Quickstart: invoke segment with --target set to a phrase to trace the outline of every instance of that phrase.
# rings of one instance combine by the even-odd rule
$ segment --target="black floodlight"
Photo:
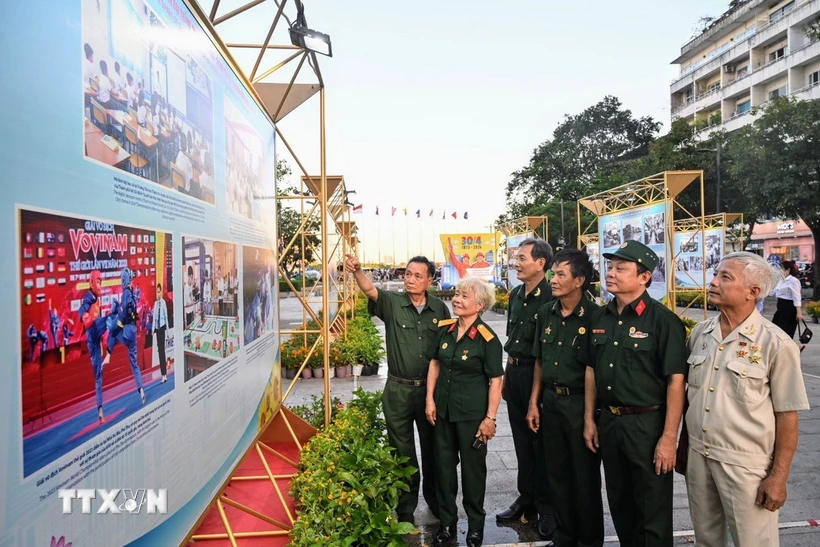
[[[290,27],[290,33],[291,41],[293,45],[325,56],[332,57],[332,49],[329,35],[302,26],[297,23]]]

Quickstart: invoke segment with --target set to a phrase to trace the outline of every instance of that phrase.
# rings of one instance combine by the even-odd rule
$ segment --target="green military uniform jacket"
[[[558,299],[544,304],[538,311],[536,319],[536,337],[533,344],[533,353],[542,359],[542,381],[582,393],[584,388],[586,366],[578,360],[579,350],[586,345],[590,332],[590,323],[592,312],[600,308],[596,304],[584,296],[570,315],[563,317],[561,303]]]
[[[533,344],[536,339],[536,331],[535,318],[539,308],[548,301],[552,300],[551,287],[545,277],[528,296],[526,293],[526,286],[522,284],[512,290],[510,294],[507,324],[507,333],[508,339],[504,347],[507,354],[517,358],[534,358],[538,355],[533,350]]]
[[[579,361],[594,368],[599,404],[606,406],[646,407],[666,404],[668,376],[687,373],[687,352],[685,342],[685,329],[682,322],[673,312],[644,292],[642,296],[624,308],[620,316],[614,299],[606,306],[594,311],[590,322],[591,334],[579,353]]]
[[[489,400],[489,382],[491,378],[503,376],[504,372],[502,365],[502,345],[493,331],[479,317],[457,342],[458,325],[456,320],[447,321],[443,326],[434,357],[439,362],[440,370],[434,397],[438,416],[445,418],[452,422],[474,420],[481,420],[486,416]]]
[[[435,353],[440,332],[438,325],[439,321],[450,318],[450,312],[445,303],[437,297],[428,294],[424,307],[419,313],[406,293],[387,291],[377,288],[378,298],[375,302],[370,300],[368,304],[369,313],[381,319],[385,325],[385,330],[388,370],[391,375],[406,379],[426,379],[429,364]]]

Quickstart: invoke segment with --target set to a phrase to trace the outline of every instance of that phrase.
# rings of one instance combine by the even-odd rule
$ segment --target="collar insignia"
[[[751,335],[755,334],[755,333],[757,329],[757,325],[755,324],[751,324],[744,330],[744,334]]]
[[[647,307],[644,300],[642,300],[635,306],[635,311],[639,317],[640,317]]]
[[[534,295],[535,297],[539,297],[541,293],[541,291],[540,287],[538,287],[535,292]]]
[[[474,327],[472,327],[468,333],[468,335],[471,340],[474,339],[477,333],[477,329]]]
[[[581,307],[578,313],[578,317],[583,317],[585,313],[585,308],[583,307]]]

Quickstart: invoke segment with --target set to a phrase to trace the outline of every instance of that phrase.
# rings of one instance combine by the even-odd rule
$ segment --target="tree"
[[[293,201],[279,199],[276,204],[277,216],[277,225],[279,241],[280,261],[287,275],[291,275],[297,266],[301,268],[312,262],[315,256],[314,249],[319,247],[321,240],[316,234],[320,229],[318,221],[314,218],[309,219],[302,231],[304,232],[304,249],[302,249],[302,237],[299,237],[285,254],[281,254],[294,236],[298,234],[303,218],[300,207],[298,210],[291,205]],[[276,167],[277,196],[293,196],[299,194],[298,188],[286,183],[285,179],[291,174],[291,169],[285,160],[278,160]],[[309,209],[307,202],[304,208]]]
[[[507,211],[503,218],[513,218],[533,214],[561,200],[573,204],[570,208],[574,210],[574,202],[591,192],[601,169],[613,161],[624,160],[647,153],[649,145],[661,124],[650,117],[634,118],[630,110],[623,109],[620,101],[612,96],[606,96],[603,100],[576,115],[567,115],[554,131],[552,137],[544,142],[535,149],[528,165],[513,174],[506,191]]]
[[[817,262],[817,244],[820,240],[820,101],[802,101],[780,97],[767,104],[753,124],[742,128],[729,135],[728,150],[731,158],[730,171],[732,177],[742,185],[742,191],[748,195],[756,210],[787,218],[801,218],[811,230],[815,241],[815,254],[813,262]]]

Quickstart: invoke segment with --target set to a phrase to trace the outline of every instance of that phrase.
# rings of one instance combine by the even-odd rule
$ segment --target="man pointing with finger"
[[[671,546],[673,542],[672,518],[673,500],[673,470],[675,463],[678,430],[683,409],[686,362],[685,329],[680,319],[647,293],[659,257],[641,242],[629,240],[611,253],[603,255],[612,262],[606,274],[606,289],[616,297],[608,305],[593,312],[590,322],[591,335],[577,357],[587,365],[585,383],[584,436],[588,448],[600,451],[605,471],[607,494],[613,522],[621,544],[627,546]],[[600,426],[596,425],[594,418],[596,407],[601,409]]]
[[[382,400],[389,442],[399,455],[408,458],[408,465],[421,469],[423,480],[423,496],[434,516],[438,518],[439,514],[436,496],[434,451],[433,445],[434,429],[425,416],[427,390],[426,385],[429,366],[437,348],[440,321],[451,317],[445,302],[426,292],[432,283],[436,266],[424,256],[413,257],[408,262],[404,278],[404,292],[387,291],[376,287],[362,269],[359,260],[348,254],[345,261],[345,271],[353,275],[359,287],[369,300],[368,312],[384,321],[388,368],[388,380],[383,391]],[[410,491],[402,494],[397,507],[398,518],[402,522],[414,523],[414,512],[417,507],[420,479],[417,471],[411,478]],[[421,454],[421,467],[417,458],[414,433],[414,422],[419,435]]]

